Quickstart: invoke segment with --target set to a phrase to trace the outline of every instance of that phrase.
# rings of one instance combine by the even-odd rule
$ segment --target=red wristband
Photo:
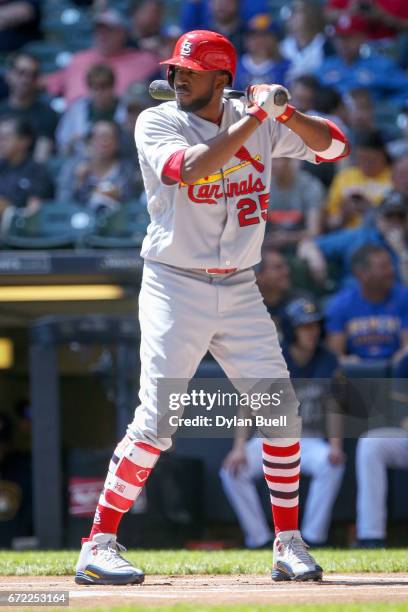
[[[283,113],[277,117],[276,116],[276,120],[282,123],[285,123],[292,117],[296,110],[296,108],[289,104],[288,104],[284,113]]]
[[[253,116],[258,119],[261,123],[268,118],[268,114],[259,106],[257,104],[253,103],[251,106],[246,109],[246,114],[249,115]]]

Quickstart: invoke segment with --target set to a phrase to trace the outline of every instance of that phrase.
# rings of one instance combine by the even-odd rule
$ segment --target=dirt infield
[[[180,603],[205,604],[260,604],[335,603],[382,602],[395,603],[408,602],[408,573],[400,574],[329,574],[321,583],[272,583],[268,575],[229,575],[155,576],[148,576],[144,584],[139,586],[114,587],[110,586],[93,586],[87,587],[76,585],[71,577],[20,577],[12,576],[0,578],[0,590],[70,590],[70,608],[94,606],[139,605],[146,607],[150,605],[163,606]]]

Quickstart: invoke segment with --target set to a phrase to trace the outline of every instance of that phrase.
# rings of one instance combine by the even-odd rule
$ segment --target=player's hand
[[[247,459],[246,455],[245,448],[237,448],[230,451],[225,458],[223,464],[223,468],[228,471],[234,476],[237,476],[244,466],[245,467],[247,464]]]
[[[288,90],[283,86],[276,84],[270,85],[262,84],[249,87],[247,96],[250,104],[246,112],[255,116],[261,121],[269,117],[282,121],[287,121],[286,117],[289,106],[289,101],[291,96]],[[293,107],[290,107],[292,115],[294,111]]]

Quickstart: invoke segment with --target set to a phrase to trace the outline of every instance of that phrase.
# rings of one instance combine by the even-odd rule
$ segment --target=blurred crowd
[[[2,232],[6,234],[13,214],[28,216],[39,213],[43,202],[73,202],[97,213],[100,209],[114,211],[132,202],[145,206],[133,134],[135,120],[141,111],[154,103],[148,93],[149,81],[166,75],[157,62],[168,57],[178,36],[185,30],[207,28],[219,31],[231,39],[240,53],[235,86],[243,89],[252,83],[279,82],[290,88],[293,105],[303,112],[330,117],[346,132],[352,144],[352,157],[335,164],[312,165],[285,159],[275,160],[265,243],[286,256],[292,272],[303,278],[309,289],[320,297],[350,284],[352,251],[368,242],[383,245],[391,256],[396,281],[405,283],[408,275],[405,212],[408,188],[408,5],[394,0],[300,0],[273,2],[266,0],[188,0],[172,5],[164,0],[121,1],[95,0],[63,0],[58,3],[35,0],[0,0],[1,51],[5,61],[0,76],[0,204]],[[391,191],[396,192],[391,204],[382,204]]]
[[[174,4],[166,0],[60,0],[0,0],[0,54],[4,60],[0,75],[0,231],[3,236],[9,231],[11,218],[16,214],[26,217],[40,214],[43,207],[75,202],[95,214],[107,210],[114,213],[131,203],[140,208],[146,207],[133,134],[137,114],[155,102],[148,95],[148,85],[153,79],[167,77],[158,62],[169,57],[179,34],[192,29],[212,29],[229,37],[239,52],[236,89],[259,83],[281,83],[290,89],[293,105],[301,111],[330,118],[344,130],[352,145],[352,156],[335,164],[314,165],[287,159],[275,159],[263,255],[257,277],[267,307],[286,343],[284,321],[289,303],[307,297],[321,312],[317,320],[325,337],[325,348],[339,365],[385,362],[387,375],[406,376],[408,347],[408,1],[402,0],[186,0]],[[383,456],[383,467],[391,464],[383,447],[378,451],[375,438],[367,438],[360,449],[358,473],[362,483],[373,457]],[[361,539],[385,539],[384,516],[372,528],[363,517],[375,492],[365,492],[360,499]],[[316,356],[305,338],[306,348],[286,348],[296,370]],[[324,456],[338,466],[343,461],[337,443]],[[248,542],[268,540],[271,534],[266,526],[263,536],[247,534]],[[314,534],[310,525],[310,539],[324,540],[327,533]],[[399,451],[398,460],[408,467],[408,456]],[[235,471],[236,459],[226,461]]]

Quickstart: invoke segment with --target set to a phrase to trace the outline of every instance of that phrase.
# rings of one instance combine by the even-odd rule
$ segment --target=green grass
[[[257,574],[270,573],[272,552],[266,551],[231,550],[225,551],[188,551],[184,550],[170,551],[130,550],[125,556],[137,566],[142,568],[148,574],[180,575],[199,574]],[[392,573],[399,572],[408,572],[408,549],[366,550],[349,550],[323,549],[312,552],[327,573],[382,572]],[[0,576],[25,575],[72,575],[78,555],[78,551],[54,551],[44,552],[32,551],[18,552],[0,551]]]

